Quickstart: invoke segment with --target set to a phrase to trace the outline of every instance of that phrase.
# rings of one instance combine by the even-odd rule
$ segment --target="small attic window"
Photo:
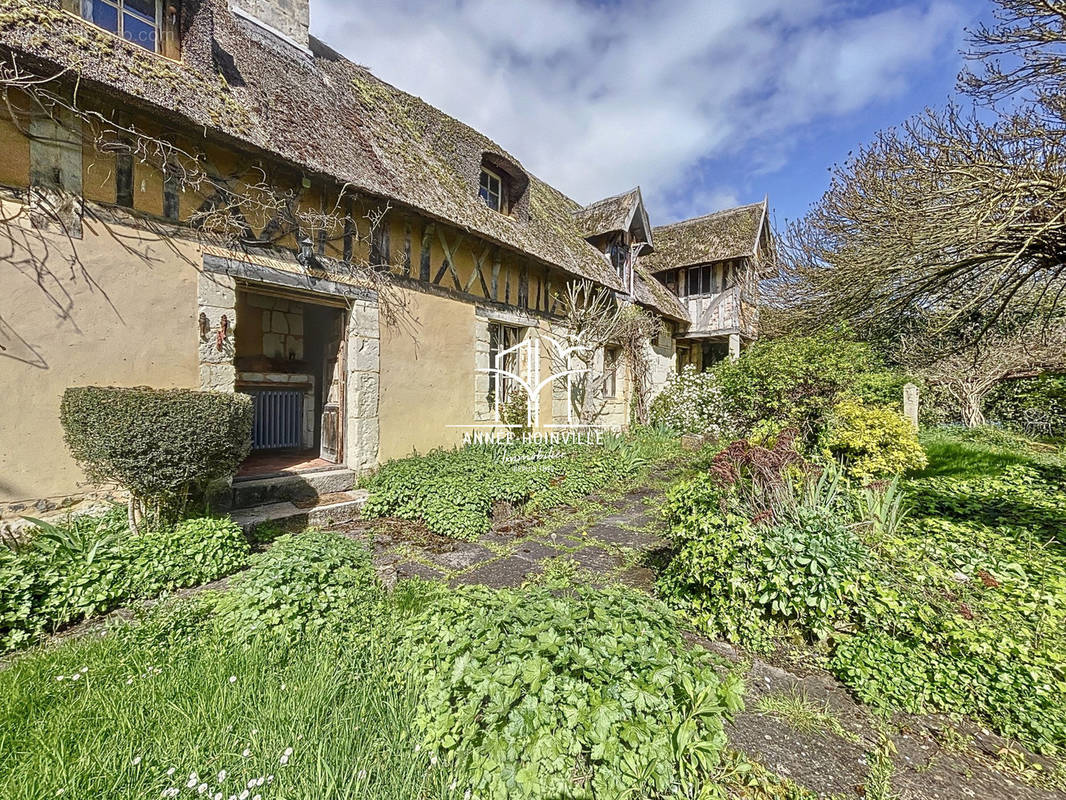
[[[488,207],[498,212],[504,212],[503,194],[504,184],[499,174],[482,166],[480,174],[480,180],[479,195]]]
[[[94,24],[152,52],[159,52],[162,8],[161,0],[81,0],[81,16]]]
[[[478,171],[478,181],[476,185],[477,196],[489,208],[500,213],[524,221],[528,219],[528,193],[529,179],[520,166],[500,154],[484,151],[482,155]]]

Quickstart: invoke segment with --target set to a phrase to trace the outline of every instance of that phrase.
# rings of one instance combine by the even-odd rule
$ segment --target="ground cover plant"
[[[287,798],[630,797],[635,785],[646,798],[724,796],[719,781],[740,768],[724,752],[723,721],[739,706],[740,684],[714,672],[708,659],[688,652],[672,612],[642,594],[551,585],[498,593],[480,587],[453,591],[437,584],[404,581],[390,594],[376,582],[366,545],[338,534],[309,532],[280,539],[225,591],[205,592],[150,607],[136,622],[17,656],[0,673],[0,797],[132,797]]]
[[[464,774],[476,797],[682,797],[711,796],[703,784],[712,783],[725,743],[722,720],[742,705],[739,681],[720,678],[706,657],[686,650],[668,608],[630,593],[575,588],[563,594],[545,587],[496,592],[479,586],[445,594],[414,617],[404,643],[425,683],[426,696],[416,723],[436,752]]]
[[[239,527],[227,519],[193,518],[174,525],[153,526],[136,535],[129,532],[124,508],[104,515],[73,517],[59,524],[40,523],[26,544],[15,549],[0,546],[0,652],[23,646],[70,623],[101,613],[129,600],[153,597],[172,590],[201,584],[236,571],[247,563],[249,547]]]
[[[1035,749],[1050,753],[1066,751],[1066,549],[1062,541],[1066,508],[1066,462],[1059,451],[998,431],[943,431],[925,437],[929,465],[902,480],[862,488],[831,465],[808,471],[803,479],[783,474],[775,489],[765,482],[762,491],[752,491],[750,478],[726,482],[710,471],[684,481],[670,491],[667,506],[676,552],[659,581],[660,590],[709,632],[764,652],[797,635],[811,642],[812,654],[867,703],[914,712],[943,711],[966,714]]]
[[[650,464],[679,454],[677,440],[661,429],[646,428],[628,436],[605,435],[601,445],[517,443],[509,444],[476,444],[453,450],[440,450],[387,463],[362,484],[371,492],[362,514],[367,517],[393,517],[422,520],[431,531],[458,539],[473,540],[489,529],[493,506],[500,501],[527,508],[531,512],[569,503],[594,492],[634,479]]]

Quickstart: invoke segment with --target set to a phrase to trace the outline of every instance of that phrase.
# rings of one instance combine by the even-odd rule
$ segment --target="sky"
[[[584,205],[640,184],[654,226],[769,197],[777,225],[798,217],[826,191],[830,167],[875,133],[931,106],[942,106],[953,95],[965,27],[990,18],[990,0],[699,0],[587,2],[544,0],[311,0],[311,33],[388,82],[423,99],[491,137],[533,173]]]

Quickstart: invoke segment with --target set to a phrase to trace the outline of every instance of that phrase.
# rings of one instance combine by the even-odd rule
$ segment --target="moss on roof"
[[[749,204],[664,226],[654,228],[655,252],[642,259],[642,265],[652,274],[670,269],[753,255],[756,251],[765,218],[767,204],[765,200],[759,203]]]
[[[640,197],[639,188],[635,188],[617,195],[600,200],[579,209],[574,215],[582,232],[588,237],[627,230],[632,210]]]
[[[577,222],[581,205],[529,174],[528,219],[505,215],[488,208],[476,195],[482,154],[497,153],[521,165],[492,140],[421,100],[382,81],[312,37],[310,56],[277,40],[229,11],[226,0],[203,0],[188,4],[182,35],[182,61],[171,60],[116,37],[41,0],[0,0],[0,45],[25,68],[27,55],[43,77],[65,68],[80,84],[116,91],[202,129],[232,137],[310,172],[328,176],[359,191],[391,200],[569,272],[621,291],[619,280],[600,252],[586,242],[583,227]],[[672,304],[662,312],[676,315]]]

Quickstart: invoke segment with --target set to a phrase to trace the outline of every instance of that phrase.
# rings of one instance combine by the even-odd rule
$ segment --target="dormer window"
[[[153,52],[158,52],[160,47],[161,7],[161,0],[81,0],[82,16],[94,24]]]
[[[503,182],[499,174],[486,168],[481,167],[479,195],[488,207],[498,212],[504,212],[503,195]]]

